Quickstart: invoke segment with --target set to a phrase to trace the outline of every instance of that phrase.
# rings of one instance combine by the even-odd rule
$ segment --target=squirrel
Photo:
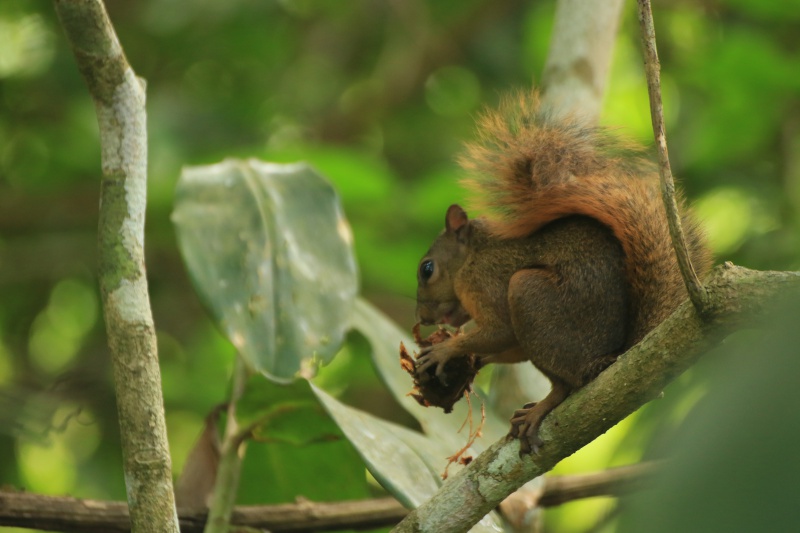
[[[505,97],[496,111],[483,112],[478,121],[478,140],[469,144],[460,164],[472,176],[466,180],[488,216],[470,219],[460,205],[451,205],[446,213],[445,227],[418,265],[417,318],[423,325],[446,324],[458,328],[473,319],[474,328],[422,350],[415,369],[419,378],[434,367],[436,376],[444,382],[446,361],[474,352],[480,364],[530,361],[552,382],[551,392],[542,400],[514,412],[509,435],[520,439],[520,455],[538,452],[543,443],[538,433],[541,420],[572,392],[588,383],[674,311],[687,296],[669,233],[656,166],[644,156],[643,149],[612,134],[608,129],[585,125],[574,117],[556,119],[543,108],[537,92],[521,92]],[[683,226],[693,267],[701,278],[710,270],[711,259],[698,224],[679,197]]]

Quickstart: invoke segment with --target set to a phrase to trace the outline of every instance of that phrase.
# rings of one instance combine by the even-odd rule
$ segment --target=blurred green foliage
[[[177,474],[209,410],[225,398],[234,351],[213,326],[189,284],[168,218],[181,165],[211,163],[231,156],[280,161],[307,160],[336,184],[353,228],[364,293],[406,327],[412,324],[416,262],[440,227],[446,205],[465,200],[454,159],[463,141],[473,137],[473,117],[482,104],[493,104],[504,90],[537,82],[546,56],[554,6],[552,1],[472,0],[384,2],[376,0],[314,1],[108,0],[107,7],[135,72],[147,79],[150,159],[146,248],[152,302],[158,334],[169,434]],[[48,0],[6,0],[0,4],[0,393],[0,482],[44,493],[122,499],[124,494],[113,391],[97,290],[95,250],[100,149],[93,107]],[[796,269],[800,266],[800,9],[797,0],[657,0],[654,5],[673,169],[706,224],[717,257],[755,268]],[[251,444],[240,499],[247,502],[292,500],[299,495],[322,499],[354,497],[376,492],[346,442],[322,439],[304,443],[264,442]],[[652,439],[674,430],[704,391],[711,372],[695,368],[667,390],[665,399],[645,408],[558,468],[560,473],[636,461]],[[616,48],[602,121],[646,143],[652,143],[635,11],[628,1]],[[388,419],[410,423],[372,372],[362,339],[351,338],[343,357],[321,372],[327,387],[346,401]],[[600,500],[563,506],[547,515],[553,531],[585,531],[611,503]],[[336,463],[341,483],[324,486],[321,457]]]
[[[800,370],[800,360],[797,356],[800,334],[797,324],[800,317],[800,296],[795,292],[763,317],[764,331],[737,334],[737,342],[718,357],[709,357],[701,364],[719,377],[709,383],[708,392],[682,423],[679,431],[667,438],[659,439],[654,448],[666,449],[669,454],[669,467],[663,469],[652,489],[632,496],[621,514],[619,530],[623,532],[692,532],[797,531],[800,526],[800,510],[797,505],[797,485],[800,474],[800,464],[795,447],[800,434],[800,390],[795,382]]]

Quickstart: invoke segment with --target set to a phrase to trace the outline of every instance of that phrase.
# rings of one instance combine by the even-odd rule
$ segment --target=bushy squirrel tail
[[[470,173],[464,184],[474,193],[476,207],[485,210],[491,232],[500,238],[520,238],[531,234],[548,223],[565,216],[582,215],[596,219],[610,228],[622,245],[626,255],[626,267],[632,290],[634,324],[627,345],[633,345],[674,310],[687,296],[671,243],[655,165],[645,156],[642,148],[615,135],[606,128],[585,126],[577,118],[555,119],[542,106],[536,92],[515,92],[503,100],[497,110],[484,112],[478,120],[478,139],[468,145],[459,163]],[[679,197],[684,229],[691,257],[698,275],[705,276],[711,263],[699,225]]]

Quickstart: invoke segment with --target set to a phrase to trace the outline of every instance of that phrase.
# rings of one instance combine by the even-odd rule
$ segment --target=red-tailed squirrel
[[[541,108],[537,94],[517,93],[505,99],[498,110],[485,113],[478,122],[478,141],[468,145],[461,164],[473,176],[466,182],[488,213],[487,218],[469,219],[462,208],[453,204],[446,213],[445,228],[420,262],[418,270],[417,315],[422,324],[446,323],[458,328],[472,318],[475,326],[464,333],[424,349],[416,365],[417,376],[434,366],[440,379],[444,379],[446,361],[474,352],[482,364],[530,361],[552,381],[552,391],[540,402],[527,404],[512,416],[510,434],[520,439],[520,454],[537,452],[542,443],[537,431],[542,419],[576,389],[584,386],[663,320],[687,297],[671,242],[655,166],[643,156],[642,150],[613,136],[605,129],[587,126],[574,119],[554,120]],[[691,258],[698,275],[706,275],[711,259],[697,224],[684,207],[682,218]]]

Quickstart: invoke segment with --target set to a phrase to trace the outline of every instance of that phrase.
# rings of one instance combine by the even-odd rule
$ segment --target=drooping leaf
[[[312,384],[312,389],[328,412],[358,451],[370,471],[380,483],[406,507],[414,508],[430,498],[442,484],[440,475],[447,463],[447,456],[450,452],[442,443],[396,424],[382,420],[369,414],[345,405]],[[500,525],[501,518],[493,511],[472,528],[472,533],[495,533],[504,529]]]
[[[287,382],[303,370],[306,375],[313,373],[316,362],[328,362],[335,354],[344,336],[357,286],[357,276],[350,229],[343,215],[337,195],[328,181],[304,164],[278,165],[251,160],[228,160],[215,165],[185,168],[178,183],[173,221],[176,225],[180,249],[196,287],[227,336],[250,365],[272,380]]]
[[[450,414],[445,414],[442,409],[421,406],[407,394],[412,386],[412,380],[400,365],[398,346],[401,341],[410,351],[416,344],[413,339],[376,308],[360,297],[356,302],[353,318],[353,327],[363,333],[372,345],[372,360],[380,375],[400,404],[419,421],[426,435],[407,441],[408,446],[425,460],[431,456],[431,451],[440,449],[448,456],[454,454],[467,442],[467,430],[462,428],[471,407],[473,423],[477,424],[480,419],[481,402],[485,405],[486,418],[482,431],[482,437],[475,440],[466,453],[474,457],[495,441],[504,436],[508,430],[508,419],[500,415],[488,405],[490,401],[477,389],[470,406],[465,400],[458,401]],[[472,529],[487,527],[496,532],[500,523],[506,524],[496,513],[492,513]],[[543,478],[536,478],[520,488],[520,492],[540,491],[543,484]],[[369,444],[356,442],[346,428],[341,428],[363,455],[361,447]],[[538,378],[529,384],[532,389],[542,386]],[[384,463],[377,463],[374,468],[383,470],[387,468]],[[386,487],[395,494],[397,489]],[[525,377],[536,377],[532,372]],[[454,466],[453,471],[460,467]]]
[[[412,508],[419,505],[435,493],[439,486],[436,471],[438,466],[442,472],[446,463],[446,451],[419,434],[396,424],[386,421],[345,405],[312,384],[312,389],[326,409],[354,445],[377,480],[405,505]],[[419,453],[415,450],[427,450],[427,453]]]

